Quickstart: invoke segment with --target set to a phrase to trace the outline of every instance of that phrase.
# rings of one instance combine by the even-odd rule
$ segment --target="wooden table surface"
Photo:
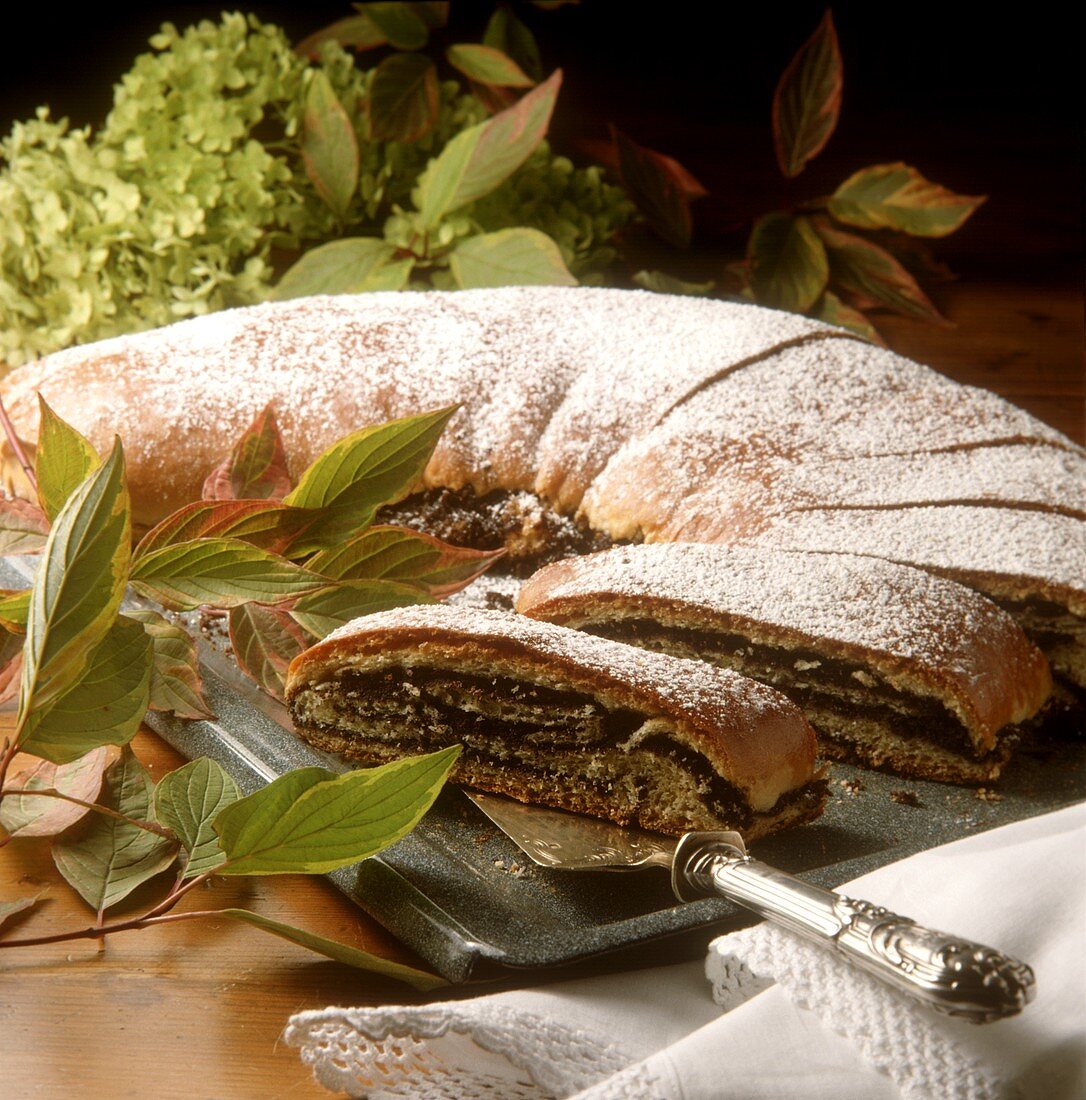
[[[0,1095],[7,1100],[24,1097],[302,1097],[326,1095],[279,1036],[291,1012],[329,1005],[424,1000],[403,987],[315,957],[297,947],[236,923],[219,921],[186,923],[114,935],[101,953],[91,940],[7,951],[0,960]],[[938,302],[957,327],[947,330],[894,319],[884,329],[893,348],[963,381],[996,391],[1083,443],[1086,439],[1081,294],[1071,286],[1016,285],[970,281],[943,287]],[[321,879],[288,877],[212,881],[201,894],[182,903],[205,908],[238,904],[401,961],[418,962]],[[23,839],[0,849],[0,901],[47,889],[47,901],[17,926],[21,937],[88,925],[88,910],[57,877],[45,842]],[[135,751],[156,779],[184,761],[146,730],[136,738]]]

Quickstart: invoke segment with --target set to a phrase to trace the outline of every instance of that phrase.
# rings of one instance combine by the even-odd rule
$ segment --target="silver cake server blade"
[[[1035,997],[1035,976],[1028,965],[995,949],[928,928],[877,905],[814,886],[748,856],[741,834],[733,832],[690,832],[679,839],[618,826],[602,820],[522,803],[465,787],[464,794],[537,865],[557,870],[632,870],[652,866],[670,868],[674,893],[682,902],[710,896],[721,896],[838,953],[895,989],[916,998],[939,1012],[980,1024],[1016,1015]]]

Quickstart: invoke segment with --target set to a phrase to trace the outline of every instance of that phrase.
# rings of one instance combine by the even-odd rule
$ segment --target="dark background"
[[[965,278],[978,271],[1015,280],[1043,281],[1080,279],[1082,183],[1078,38],[1049,5],[1025,6],[1014,20],[980,4],[910,4],[838,3],[833,7],[845,64],[844,103],[839,127],[824,153],[787,189],[775,168],[769,129],[770,101],[779,72],[821,19],[821,3],[689,3],[631,4],[589,0],[549,12],[518,4],[517,10],[538,35],[546,68],[562,66],[567,76],[552,129],[555,144],[569,152],[580,137],[603,137],[608,119],[641,142],[677,156],[713,193],[696,206],[696,240],[704,259],[742,247],[736,222],[794,199],[826,193],[850,173],[870,163],[904,160],[931,178],[963,193],[987,193],[991,199],[960,233],[938,244],[938,253]],[[8,48],[0,74],[0,131],[45,103],[77,124],[98,123],[109,109],[112,84],[166,18],[181,26],[202,18],[218,18],[221,4],[102,9],[93,5],[59,14],[55,9],[6,17]],[[349,13],[349,5],[276,6],[256,4],[247,9],[285,27],[294,39]],[[478,41],[493,4],[457,3],[443,41]]]

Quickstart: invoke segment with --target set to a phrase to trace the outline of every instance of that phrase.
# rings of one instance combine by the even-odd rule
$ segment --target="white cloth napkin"
[[[1086,1095],[1086,809],[1085,804],[981,834],[898,862],[847,884],[845,892],[886,906],[928,925],[995,946],[1029,962],[1037,973],[1038,998],[1017,1018],[979,1027],[941,1016],[895,993],[830,953],[766,923],[715,940],[705,961],[430,1005],[308,1011],[293,1016],[284,1035],[327,1088],[370,1100],[533,1100],[576,1096],[578,1100],[824,1100],[997,1100],[1069,1100]]]

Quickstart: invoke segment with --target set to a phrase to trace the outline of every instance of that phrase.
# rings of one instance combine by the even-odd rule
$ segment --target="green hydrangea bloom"
[[[0,362],[13,365],[61,348],[265,298],[275,279],[274,259],[343,235],[374,235],[408,248],[418,245],[408,208],[418,175],[453,136],[487,117],[484,107],[455,81],[441,82],[439,114],[431,131],[414,143],[371,141],[364,104],[374,72],[358,69],[354,57],[332,42],[322,46],[319,63],[354,125],[360,152],[360,184],[341,225],[306,175],[301,153],[302,118],[313,66],[295,54],[281,29],[232,13],[180,31],[167,23],[116,86],[113,108],[98,134],[52,119],[44,108],[0,142]],[[444,254],[459,237],[520,224],[538,228],[555,239],[572,271],[582,277],[612,262],[610,239],[634,212],[621,190],[604,182],[597,168],[577,169],[543,144],[514,175],[491,194],[446,219],[430,237],[430,254],[417,273],[430,286],[450,284]]]

